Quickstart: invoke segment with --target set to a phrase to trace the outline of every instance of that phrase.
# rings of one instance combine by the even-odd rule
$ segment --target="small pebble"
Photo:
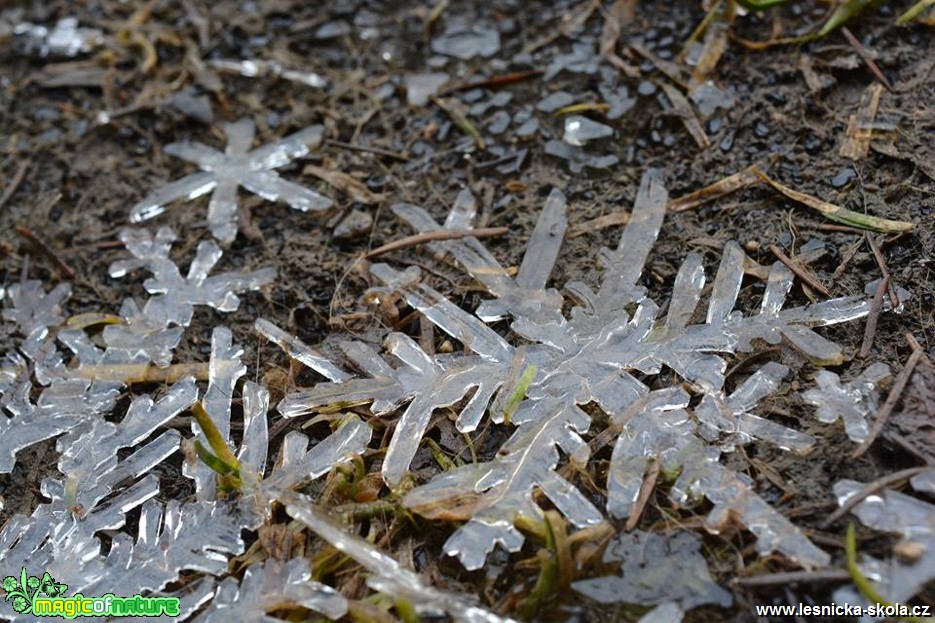
[[[850,168],[843,168],[832,178],[830,182],[833,188],[842,188],[848,185],[856,176],[856,172]]]
[[[367,233],[370,229],[373,223],[373,216],[368,212],[354,209],[335,227],[333,232],[334,238],[340,240],[347,240]]]

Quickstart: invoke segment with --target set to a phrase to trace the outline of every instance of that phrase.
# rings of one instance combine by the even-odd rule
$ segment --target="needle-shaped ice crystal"
[[[878,399],[876,388],[877,384],[890,376],[889,367],[883,363],[875,363],[847,384],[842,384],[838,375],[828,370],[819,370],[814,377],[818,387],[805,392],[801,395],[806,402],[817,407],[816,417],[823,423],[833,423],[840,418],[843,422],[848,438],[859,443],[865,439],[869,431],[867,417],[876,411]]]
[[[274,170],[304,156],[320,144],[322,137],[322,126],[312,126],[251,151],[256,126],[251,119],[245,118],[224,126],[228,141],[227,151],[221,152],[198,142],[173,143],[165,147],[166,153],[197,164],[203,170],[173,182],[152,193],[131,208],[130,218],[131,222],[140,222],[161,214],[168,203],[180,199],[190,200],[212,191],[208,209],[208,226],[214,236],[223,242],[230,242],[236,237],[238,218],[237,190],[240,186],[270,201],[281,201],[300,211],[318,211],[332,206],[331,200],[304,186],[282,179]]]
[[[236,294],[245,291],[255,290],[272,281],[276,274],[275,268],[270,267],[243,273],[209,274],[224,253],[213,241],[203,241],[199,244],[186,276],[182,276],[181,271],[169,257],[171,246],[177,237],[168,227],[161,227],[154,237],[145,229],[125,229],[121,231],[120,238],[135,259],[118,260],[109,267],[110,276],[118,278],[137,268],[145,268],[154,275],[144,282],[144,286],[151,295],[143,309],[143,314],[157,326],[165,327],[171,324],[186,326],[190,323],[195,305],[207,305],[220,311],[231,312],[239,307],[240,300]]]

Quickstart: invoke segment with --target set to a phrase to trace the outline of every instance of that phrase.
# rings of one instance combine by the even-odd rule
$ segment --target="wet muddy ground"
[[[935,64],[931,26],[894,27],[894,16],[910,3],[884,3],[848,24],[894,88],[881,91],[875,141],[858,160],[839,155],[849,122],[876,78],[841,32],[808,44],[751,51],[732,38],[710,79],[728,96],[720,107],[696,113],[710,145],[698,146],[662,89],[666,62],[685,68],[681,49],[705,14],[700,2],[634,3],[614,49],[638,74],[629,77],[594,54],[610,6],[594,10],[589,2],[552,2],[532,9],[523,2],[453,3],[435,19],[428,2],[222,2],[153,2],[151,14],[135,14],[132,3],[15,3],[0,14],[11,22],[51,23],[67,14],[104,33],[104,45],[73,58],[42,57],[7,38],[0,49],[0,181],[12,193],[0,208],[0,282],[10,284],[25,276],[53,285],[69,279],[74,286],[67,312],[116,311],[125,296],[140,296],[142,278],[114,280],[107,275],[108,264],[126,256],[116,236],[128,222],[129,208],[151,190],[192,171],[191,166],[162,152],[163,145],[188,138],[223,147],[222,122],[248,117],[255,120],[259,145],[315,123],[324,123],[326,140],[319,150],[279,172],[334,199],[335,208],[325,214],[304,214],[241,192],[241,229],[218,269],[277,267],[279,279],[260,293],[247,294],[239,311],[226,315],[199,308],[176,360],[206,361],[212,326],[230,325],[252,371],[272,387],[274,403],[286,390],[314,382],[314,374],[290,369],[284,355],[255,335],[252,323],[261,315],[313,345],[340,331],[379,343],[388,316],[365,303],[368,276],[351,266],[362,253],[412,233],[387,210],[400,200],[423,206],[440,221],[463,187],[479,198],[479,227],[508,226],[509,234],[485,241],[504,266],[516,266],[546,194],[556,186],[568,196],[570,229],[631,208],[642,172],[657,166],[673,198],[689,193],[755,164],[787,186],[852,210],[918,224],[913,234],[877,236],[892,282],[912,294],[902,315],[883,314],[868,358],[859,359],[863,322],[823,330],[854,358],[835,370],[848,378],[877,360],[898,371],[910,353],[906,332],[933,353],[935,213]],[[843,476],[866,482],[933,457],[931,429],[894,419],[868,453],[855,461],[842,427],[817,423],[796,390],[811,386],[814,369],[787,348],[764,354],[795,369],[787,390],[772,396],[763,412],[821,440],[806,458],[755,443],[728,457],[731,466],[753,477],[761,495],[794,521],[843,568],[844,521],[827,528],[817,527],[837,507],[831,486]],[[646,272],[649,291],[665,300],[682,259],[691,251],[703,253],[710,273],[725,242],[736,239],[762,265],[772,264],[771,244],[794,256],[809,240],[822,240],[827,252],[808,267],[835,297],[858,293],[881,273],[862,231],[844,228],[760,185],[668,217]],[[385,547],[441,583],[479,596],[491,608],[514,616],[518,594],[531,589],[536,577],[533,545],[516,555],[495,557],[488,572],[466,573],[439,554],[451,527],[414,518],[381,527]],[[733,608],[704,607],[689,613],[687,621],[754,620],[753,604],[829,601],[834,581],[744,588],[736,578],[795,569],[780,557],[757,558],[751,535],[740,530],[705,536],[703,551],[716,581],[733,593]],[[541,100],[558,91],[570,94],[567,104],[605,102],[625,110],[613,119],[606,108],[583,113],[613,131],[589,143],[579,157],[617,159],[613,165],[581,169],[560,155],[565,118],[542,110]],[[731,37],[761,40],[815,29],[827,13],[819,3],[794,2],[780,9],[736,18]],[[53,440],[23,452],[13,473],[0,478],[6,513],[30,512],[40,499],[37,484],[58,460]],[[620,224],[590,229],[565,241],[551,283],[580,280],[597,285],[598,249],[618,242]],[[530,71],[510,84],[453,91],[443,97],[447,105],[466,110],[480,137],[472,137],[436,103],[408,104],[406,82],[410,74],[446,73],[449,86]],[[470,310],[485,296],[469,276],[413,247],[381,257],[397,267],[422,266],[429,284]],[[205,198],[174,204],[147,226],[167,224],[182,233],[171,255],[184,264],[206,234]],[[641,608],[599,606],[571,593],[532,617],[541,620],[636,620]],[[210,59],[263,59],[325,78],[326,86],[311,86],[272,75],[248,77],[210,68]],[[432,47],[458,22],[498,35],[497,47],[471,39],[461,59]],[[307,164],[352,176],[375,198],[330,186],[302,168]],[[645,530],[666,530],[668,500],[658,491],[639,526]],[[74,278],[16,229],[26,226],[74,271]],[[163,493],[182,497],[191,493],[187,480],[166,472]],[[893,544],[867,531],[860,550],[885,556]],[[10,323],[0,325],[0,351],[20,340]],[[740,300],[755,305],[763,286],[750,281]],[[610,453],[593,458],[594,475],[604,470]],[[791,293],[798,305],[809,299],[798,283]],[[931,587],[920,603],[935,603]],[[701,534],[701,523],[682,517]],[[418,322],[401,328],[418,334]]]

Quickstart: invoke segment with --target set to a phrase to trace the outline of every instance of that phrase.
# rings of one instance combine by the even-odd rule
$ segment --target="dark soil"
[[[883,314],[869,358],[858,359],[863,323],[822,330],[855,357],[836,371],[848,379],[878,360],[898,371],[910,352],[906,332],[933,353],[935,165],[935,77],[931,27],[891,25],[909,2],[885,3],[848,24],[896,89],[883,92],[877,122],[890,129],[863,160],[838,156],[849,120],[874,76],[839,32],[812,44],[751,52],[732,40],[713,78],[736,96],[733,107],[704,120],[711,147],[701,150],[658,92],[638,96],[639,83],[666,78],[626,46],[640,42],[658,58],[673,60],[704,15],[700,2],[640,3],[621,36],[616,50],[643,73],[639,79],[620,77],[638,105],[610,124],[616,133],[596,151],[618,156],[620,163],[606,170],[571,173],[566,163],[544,152],[546,140],[561,137],[562,119],[537,111],[541,132],[527,139],[487,135],[487,151],[465,149],[471,143],[437,106],[408,107],[402,77],[409,72],[446,71],[465,81],[545,66],[583,37],[598,38],[604,20],[599,10],[571,37],[557,33],[589,3],[557,2],[535,7],[509,0],[452,4],[434,27],[437,35],[452,17],[489,21],[501,29],[502,47],[492,59],[452,60],[433,70],[423,25],[430,3],[402,2],[156,2],[151,16],[132,32],[153,45],[159,59],[147,74],[140,45],[122,46],[119,35],[135,5],[107,0],[21,4],[24,20],[48,24],[68,14],[106,33],[105,47],[78,60],[94,71],[94,87],[43,87],[52,66],[71,59],[41,59],[0,42],[0,182],[5,190],[22,164],[28,165],[22,181],[0,211],[0,283],[11,284],[24,276],[54,285],[66,279],[62,269],[13,228],[27,226],[76,272],[67,312],[116,311],[128,295],[141,300],[143,274],[115,281],[106,274],[109,263],[126,256],[116,236],[128,222],[128,208],[152,189],[192,171],[188,165],[161,152],[165,144],[189,138],[222,148],[221,122],[248,116],[257,122],[257,145],[318,122],[332,141],[377,147],[406,156],[407,161],[327,143],[308,160],[353,175],[387,198],[377,205],[355,204],[348,196],[303,173],[301,163],[281,170],[283,176],[331,195],[338,207],[327,215],[305,214],[240,193],[249,222],[223,257],[218,270],[276,265],[280,275],[274,286],[245,296],[240,311],[227,315],[199,309],[176,354],[178,361],[206,361],[211,328],[222,323],[232,328],[253,374],[273,384],[274,395],[316,379],[310,372],[292,376],[284,356],[253,333],[254,318],[262,316],[314,345],[343,330],[378,343],[387,317],[363,302],[369,279],[351,263],[369,249],[413,233],[395,221],[387,208],[399,200],[421,205],[441,220],[460,189],[469,188],[480,201],[479,226],[509,226],[509,235],[486,241],[505,266],[517,265],[546,193],[556,185],[568,195],[570,227],[632,206],[640,176],[649,167],[660,167],[672,197],[688,194],[757,162],[786,185],[852,210],[917,223],[914,234],[878,238],[894,283],[912,295],[903,315]],[[867,244],[862,245],[836,280],[831,277],[863,233],[837,230],[818,214],[758,186],[668,218],[648,267],[648,287],[666,294],[685,254],[702,251],[710,275],[725,241],[738,240],[761,265],[775,261],[767,246],[776,243],[791,255],[813,237],[827,242],[829,253],[808,267],[837,296],[857,294],[881,273]],[[819,424],[794,389],[811,387],[814,368],[784,348],[767,354],[798,370],[787,391],[772,397],[766,412],[820,439],[810,456],[798,457],[755,443],[729,458],[733,466],[756,479],[761,495],[775,502],[843,567],[844,520],[825,530],[817,527],[836,506],[831,486],[843,476],[866,482],[919,461],[884,434],[860,460],[848,459],[853,447],[840,426]],[[417,521],[383,526],[386,546],[453,587],[478,593],[490,607],[508,612],[536,578],[534,545],[515,556],[494,555],[490,574],[466,574],[439,554],[451,527]],[[735,596],[735,609],[702,608],[686,619],[753,621],[753,604],[829,601],[834,584],[809,583],[743,590],[730,582],[738,576],[795,569],[780,557],[757,559],[751,535],[736,531],[706,536],[705,549],[714,577]],[[15,472],[0,479],[6,514],[31,512],[41,499],[37,483],[56,468],[54,441],[21,453]],[[246,78],[222,73],[214,86],[191,58],[259,58],[327,76],[329,87],[316,89],[273,77]],[[537,77],[502,88],[513,96],[502,110],[517,113],[558,89],[573,93],[576,103],[601,101],[602,74],[561,73],[546,83]],[[567,240],[552,279],[557,286],[574,279],[598,283],[597,249],[616,245],[620,227],[610,227]],[[484,297],[474,282],[454,266],[439,266],[418,247],[381,257],[395,266],[422,265],[430,284],[469,309]],[[738,18],[731,30],[738,37],[765,40],[778,24],[789,34],[818,26],[825,12],[813,2],[795,2],[780,10]],[[169,225],[181,234],[172,254],[185,266],[206,232],[206,198],[171,207],[147,226]],[[632,620],[639,612],[588,605],[571,595],[537,616],[544,620]],[[211,102],[213,121],[200,122],[166,103],[173,92],[190,87]],[[337,18],[352,23],[364,9],[378,16],[376,32],[356,25],[348,35],[316,40],[316,28]],[[335,240],[333,227],[352,210],[370,212],[374,225],[349,239]],[[529,153],[520,170],[504,174],[486,163],[521,148]],[[806,54],[828,86],[812,92],[799,68]],[[861,551],[886,556],[892,543],[867,530]],[[19,338],[9,323],[0,325],[0,352],[14,347]],[[201,41],[186,4],[211,21],[205,42]],[[793,495],[785,495],[757,469],[762,463],[777,472]],[[166,490],[185,496],[187,482],[166,472]],[[652,506],[639,526],[651,530],[663,516]],[[452,94],[463,101],[495,95],[489,91]],[[516,55],[549,35],[555,38],[523,58]],[[497,108],[473,119],[483,130]],[[798,284],[791,295],[800,305],[809,299]],[[755,305],[759,290],[751,279],[747,300]],[[110,111],[110,123],[97,122],[102,111]],[[663,492],[652,504],[668,505]],[[382,87],[394,95],[375,99]],[[935,602],[932,589],[920,601]]]

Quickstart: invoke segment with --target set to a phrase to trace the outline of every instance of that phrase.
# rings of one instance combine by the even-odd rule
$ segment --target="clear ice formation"
[[[820,370],[815,374],[816,388],[803,392],[802,397],[806,402],[817,407],[816,417],[823,423],[832,423],[841,418],[848,436],[854,442],[861,442],[867,437],[869,430],[866,418],[876,411],[878,402],[877,384],[890,376],[889,367],[883,363],[874,363],[848,384],[842,384],[837,374],[827,370]]]
[[[419,107],[426,106],[431,98],[436,95],[442,86],[450,80],[450,76],[447,73],[437,72],[430,73],[410,74],[406,76],[405,81],[407,99],[407,103],[411,106]]]
[[[224,252],[211,240],[200,242],[185,278],[168,255],[176,236],[172,230],[162,226],[153,237],[146,228],[126,228],[121,231],[120,238],[135,259],[120,260],[113,263],[109,269],[110,277],[119,278],[136,269],[144,268],[153,274],[143,284],[150,295],[143,309],[143,314],[149,319],[164,326],[172,325],[189,326],[195,305],[207,305],[223,312],[235,311],[239,306],[240,300],[235,293],[253,290],[272,282],[276,274],[275,268],[269,267],[245,273],[227,273],[211,276],[210,272],[220,259]]]
[[[371,574],[367,579],[368,586],[393,597],[407,599],[421,616],[448,616],[461,623],[507,623],[513,620],[492,613],[475,603],[471,598],[427,585],[418,574],[405,568],[394,559],[385,554],[363,539],[344,530],[304,498],[294,493],[280,491],[277,496],[286,506],[287,513],[295,519],[309,528],[343,554],[353,559]]]
[[[236,237],[238,218],[237,190],[240,186],[270,201],[281,201],[300,211],[320,211],[332,206],[331,200],[310,189],[281,178],[274,170],[308,154],[322,142],[322,129],[320,125],[312,126],[251,151],[255,133],[255,125],[252,119],[245,118],[223,126],[229,142],[223,153],[201,143],[189,141],[169,144],[164,149],[166,153],[197,164],[203,170],[171,183],[153,192],[131,208],[130,221],[136,223],[155,217],[165,211],[165,205],[178,199],[190,200],[207,193],[212,193],[208,208],[208,226],[213,236],[223,242],[230,242]]]
[[[608,564],[619,563],[620,574],[580,580],[571,585],[574,590],[602,604],[621,603],[640,605],[659,605],[671,601],[686,611],[708,603],[728,608],[733,602],[732,595],[713,581],[701,550],[701,541],[693,533],[683,532],[670,537],[638,530],[630,533],[621,533],[608,545],[602,561]]]
[[[478,569],[497,544],[516,552],[524,540],[512,524],[518,514],[543,518],[532,494],[540,490],[574,525],[581,527],[602,522],[602,515],[578,489],[555,471],[563,454],[578,466],[587,460],[589,449],[583,438],[592,421],[580,406],[595,401],[622,430],[614,451],[608,485],[608,510],[617,517],[628,516],[649,460],[661,461],[665,473],[679,474],[669,494],[681,504],[692,505],[705,498],[714,504],[705,526],[716,533],[735,517],[757,536],[760,552],[780,552],[808,568],[826,565],[830,557],[754,492],[752,480],[721,465],[721,454],[757,439],[803,454],[812,446],[812,438],[753,413],[758,402],[778,388],[788,369],[775,362],[766,364],[729,392],[725,386],[726,356],[753,350],[753,341],[784,342],[818,363],[841,363],[845,358],[839,346],[817,334],[813,328],[850,321],[868,314],[869,298],[845,297],[798,307],[784,306],[794,276],[781,262],[771,266],[760,308],[748,314],[735,310],[743,276],[744,252],[735,242],[727,243],[708,296],[704,292],[707,281],[701,255],[689,254],[678,272],[665,316],[640,282],[665,214],[667,193],[656,171],[644,175],[633,211],[616,249],[602,251],[603,278],[597,291],[578,281],[564,285],[574,305],[566,315],[565,294],[547,285],[567,229],[565,196],[555,189],[548,198],[514,278],[475,237],[427,243],[434,256],[449,258],[466,269],[491,295],[472,315],[421,282],[416,267],[400,272],[385,264],[374,264],[370,271],[385,285],[372,291],[375,299],[397,293],[440,330],[464,345],[461,352],[431,355],[403,333],[390,334],[384,343],[385,355],[363,342],[349,341],[339,345],[354,374],[286,396],[278,408],[287,417],[305,415],[329,405],[370,403],[373,414],[386,415],[403,408],[382,467],[385,481],[395,487],[401,483],[436,408],[463,403],[456,424],[459,432],[475,431],[486,411],[495,422],[504,420],[506,406],[524,395],[509,420],[517,428],[494,460],[458,467],[407,493],[403,502],[413,509],[437,507],[466,494],[478,500],[473,517],[450,537],[444,548],[470,569]],[[420,207],[409,204],[394,205],[393,212],[420,233],[471,227],[477,207],[469,193],[461,193],[442,226]],[[526,345],[514,347],[485,323],[505,318]],[[673,387],[651,392],[644,378],[674,372]],[[692,408],[682,384],[701,398]],[[533,371],[528,387],[519,381]]]
[[[613,129],[606,125],[599,123],[580,115],[570,115],[565,118],[563,140],[570,145],[580,147],[591,141],[613,135]]]
[[[271,558],[251,565],[246,569],[242,582],[228,576],[218,586],[214,598],[207,609],[192,621],[196,623],[229,623],[234,620],[246,623],[274,623],[282,620],[266,613],[289,607],[301,607],[323,614],[333,621],[342,618],[347,612],[347,600],[332,588],[312,580],[308,558],[295,558],[282,562]]]
[[[79,27],[77,17],[67,17],[59,20],[51,31],[45,26],[33,24],[26,22],[18,24],[13,27],[13,34],[20,37],[24,38],[26,51],[42,57],[53,56],[75,57],[79,54],[90,52],[104,43],[102,30]]]
[[[882,561],[863,556],[860,565],[863,571],[872,581],[879,593],[891,603],[907,603],[935,578],[935,505],[914,496],[889,489],[885,489],[867,496],[850,511],[867,527],[880,531],[898,534],[902,540],[893,547],[894,554],[890,560]],[[846,479],[834,484],[834,490],[839,505],[843,505],[867,485]],[[909,481],[916,492],[935,493],[935,467],[916,475]],[[846,587],[835,593],[835,598],[848,599],[852,604],[865,601],[853,587]]]
[[[310,448],[307,436],[294,430],[284,437],[280,457],[267,475],[269,394],[265,388],[246,380],[242,385],[243,436],[236,455],[242,466],[246,491],[236,500],[217,500],[214,472],[189,469],[196,482],[195,502],[159,502],[160,486],[157,470],[182,447],[182,434],[164,425],[199,400],[199,388],[190,376],[172,385],[158,401],[145,394],[134,399],[119,423],[103,419],[112,412],[120,383],[108,382],[95,394],[95,382],[56,376],[34,405],[29,401],[31,364],[16,354],[7,356],[0,370],[0,405],[15,417],[0,419],[0,425],[14,428],[5,432],[3,461],[12,463],[23,436],[32,442],[65,432],[57,441],[59,478],[46,478],[41,485],[42,500],[31,516],[15,515],[0,529],[0,566],[48,570],[56,579],[85,594],[104,594],[118,584],[130,594],[161,590],[188,570],[219,576],[227,572],[229,557],[243,553],[242,529],[256,529],[266,519],[273,496],[327,473],[332,467],[365,450],[372,434],[368,425],[353,415],[342,418],[336,431]],[[216,618],[225,608],[237,607],[258,617],[270,591],[258,596],[273,576],[287,582],[277,586],[278,596],[330,616],[341,616],[344,600],[326,587],[307,584],[308,570],[295,561],[280,568],[252,568],[238,589],[235,580],[225,580],[217,589]],[[208,385],[202,403],[226,438],[230,434],[232,397],[245,370],[229,329],[219,326],[213,333]],[[85,361],[94,347],[81,331],[61,332],[57,337]],[[189,615],[212,596],[214,580],[203,580],[197,592],[187,597]],[[140,509],[138,535],[119,532],[133,509]],[[104,555],[99,537],[102,530],[114,535],[109,551]],[[7,605],[0,605],[1,615],[17,619]],[[36,296],[31,299],[42,304],[50,298]],[[30,430],[42,433],[28,438]]]

